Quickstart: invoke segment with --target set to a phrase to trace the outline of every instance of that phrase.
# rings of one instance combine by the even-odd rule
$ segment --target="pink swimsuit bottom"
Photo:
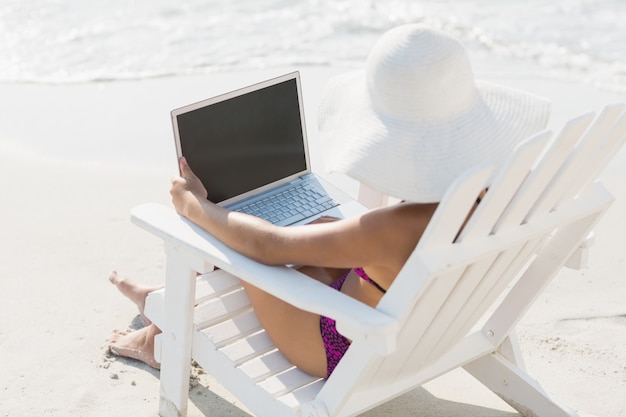
[[[339,362],[344,356],[350,345],[350,341],[336,330],[336,322],[332,319],[321,315],[320,320],[320,327],[327,359],[327,378],[330,376]],[[362,268],[353,268],[356,274],[363,279],[369,282],[382,292],[385,293],[385,290],[381,287],[366,274]],[[333,288],[340,291],[344,283],[350,272],[350,270],[330,285]]]

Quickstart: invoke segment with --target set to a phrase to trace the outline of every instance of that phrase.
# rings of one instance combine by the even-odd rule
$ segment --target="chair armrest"
[[[202,263],[209,263],[303,310],[333,318],[337,323],[338,330],[348,338],[354,341],[362,341],[370,345],[374,351],[383,356],[395,351],[396,343],[397,324],[395,319],[287,266],[269,266],[254,261],[231,249],[210,234],[177,213],[171,208],[159,204],[149,203],[132,208],[131,221],[138,226],[164,240],[167,248],[187,262],[191,268]]]

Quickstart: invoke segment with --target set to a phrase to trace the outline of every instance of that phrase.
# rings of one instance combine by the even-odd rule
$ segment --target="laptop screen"
[[[175,115],[180,110],[172,112],[178,132],[179,150],[187,159],[191,167],[207,189],[209,200],[218,203],[303,172],[307,170],[306,152],[297,80],[293,74],[287,80],[259,88],[254,86],[188,106],[193,108]]]

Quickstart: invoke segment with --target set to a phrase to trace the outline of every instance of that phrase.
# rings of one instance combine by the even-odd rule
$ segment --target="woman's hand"
[[[171,188],[170,193],[172,197],[172,201],[178,213],[192,220],[193,215],[201,208],[202,203],[206,201],[208,194],[205,188],[201,182],[192,171],[184,157],[180,157],[179,162],[181,176],[174,177],[171,182]]]

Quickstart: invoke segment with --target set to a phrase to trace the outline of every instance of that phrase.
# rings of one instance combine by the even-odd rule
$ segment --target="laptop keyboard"
[[[333,199],[326,195],[321,193],[312,186],[304,184],[298,184],[290,188],[251,203],[245,206],[236,209],[236,211],[253,215],[262,218],[275,224],[281,224],[288,225],[322,212],[338,205]]]

